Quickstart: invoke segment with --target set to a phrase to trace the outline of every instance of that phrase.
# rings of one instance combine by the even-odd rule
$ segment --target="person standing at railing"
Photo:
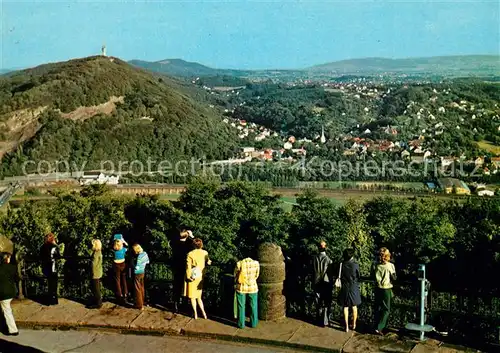
[[[361,299],[359,283],[360,273],[359,264],[354,261],[354,249],[350,248],[344,250],[343,257],[343,261],[340,266],[340,280],[341,286],[338,298],[339,305],[343,308],[343,310],[346,332],[349,332],[349,308],[352,308],[353,318],[353,322],[352,329],[355,330],[356,326],[358,313],[357,308],[361,303]]]
[[[134,244],[132,248],[137,256],[135,263],[134,269],[135,307],[137,309],[142,310],[144,309],[145,293],[144,281],[145,271],[146,265],[149,264],[149,258],[146,252],[142,248],[139,244]]]
[[[314,279],[313,287],[317,312],[317,319],[318,325],[324,327],[329,325],[329,318],[332,301],[333,287],[333,281],[332,266],[333,262],[326,253],[327,245],[325,241],[320,241],[318,249],[319,253],[313,257],[313,281]]]
[[[190,299],[194,315],[194,319],[198,319],[197,310],[198,305],[204,318],[207,319],[207,317],[202,299],[203,281],[205,273],[205,266],[212,264],[207,251],[203,250],[203,241],[197,237],[193,242],[194,250],[190,251],[187,256],[185,273],[186,277],[184,295]]]
[[[392,290],[393,286],[392,281],[396,281],[396,273],[394,264],[390,263],[391,255],[387,248],[384,247],[379,250],[379,261],[376,265],[373,270],[376,283],[375,296],[375,319],[376,327],[375,332],[380,335],[383,335],[383,332],[387,325],[390,313],[391,303],[393,296]]]
[[[116,234],[114,237],[114,242],[113,246],[114,256],[113,268],[115,287],[115,293],[118,304],[126,306],[126,298],[128,294],[125,257],[127,249],[124,245],[128,245],[123,238],[122,234]]]
[[[11,304],[12,299],[16,296],[17,269],[14,265],[10,263],[11,258],[11,254],[7,253],[2,253],[0,258],[1,262],[0,267],[0,305],[8,330],[7,334],[13,336],[17,336],[19,333],[12,313]]]
[[[234,275],[235,275],[235,286],[237,305],[237,324],[240,329],[245,328],[246,312],[246,301],[248,297],[250,304],[250,327],[255,328],[258,323],[258,287],[257,280],[260,274],[260,265],[258,261],[254,260],[250,257],[248,257],[236,263]]]
[[[184,294],[186,265],[187,254],[193,249],[193,239],[194,237],[192,231],[188,230],[182,230],[180,233],[180,237],[174,243],[172,247],[173,249],[173,272],[174,277],[173,288],[174,312],[178,313],[182,305],[182,298],[185,298]]]
[[[63,254],[64,250],[64,244],[58,245],[54,233],[48,233],[45,238],[45,243],[41,248],[42,272],[46,277],[48,281],[48,305],[58,305],[58,283],[57,264],[57,260],[61,258]]]
[[[102,251],[102,245],[101,241],[97,239],[92,239],[92,248],[93,252],[92,257],[92,286],[93,298],[91,305],[88,307],[91,309],[98,309],[102,307],[101,283],[101,279],[103,274],[102,258],[103,260]]]

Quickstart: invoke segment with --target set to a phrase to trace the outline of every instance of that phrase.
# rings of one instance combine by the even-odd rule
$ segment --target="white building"
[[[482,189],[477,192],[478,196],[494,196],[494,192],[490,190]]]
[[[119,182],[119,175],[107,175],[101,172],[87,172],[82,175],[80,179],[80,184],[83,185],[100,184],[117,185]]]
[[[260,134],[255,137],[255,141],[261,141],[265,139],[266,137],[266,135],[262,134]]]

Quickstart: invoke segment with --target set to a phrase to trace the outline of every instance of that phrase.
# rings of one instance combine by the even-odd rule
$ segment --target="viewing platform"
[[[260,321],[256,328],[238,329],[234,322],[209,315],[209,320],[200,319],[196,320],[186,316],[173,313],[159,307],[146,307],[144,311],[119,306],[106,301],[100,309],[87,309],[83,304],[65,299],[60,299],[57,306],[45,306],[32,300],[15,300],[12,304],[15,319],[20,328],[36,329],[47,328],[67,330],[72,329],[104,330],[117,332],[123,334],[133,334],[163,336],[170,335],[258,344],[319,352],[368,353],[374,352],[433,353],[479,352],[478,350],[446,344],[440,341],[431,339],[421,342],[414,338],[394,332],[381,336],[352,331],[347,333],[334,323],[331,327],[321,328],[306,322],[290,318],[286,318],[274,321]]]

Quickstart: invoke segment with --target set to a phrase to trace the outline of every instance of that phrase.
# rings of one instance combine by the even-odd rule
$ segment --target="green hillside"
[[[237,118],[263,125],[275,131],[281,131],[290,136],[315,140],[324,128],[326,136],[330,141],[319,150],[313,148],[308,154],[321,153],[332,158],[340,158],[342,152],[351,146],[352,142],[342,140],[341,136],[356,136],[374,140],[409,141],[422,136],[424,140],[423,147],[440,156],[459,156],[463,154],[471,158],[484,152],[478,150],[476,142],[486,140],[494,146],[500,146],[500,109],[498,105],[500,98],[500,86],[496,83],[483,82],[479,80],[449,80],[441,83],[376,85],[378,84],[359,85],[342,89],[326,89],[320,85],[307,85],[291,87],[284,85],[251,85],[237,97],[230,101],[235,108],[233,116]],[[486,152],[496,151],[491,148],[486,150],[482,144],[478,146]],[[389,126],[395,129],[398,133],[386,132]]]
[[[166,77],[155,76],[146,71],[138,69],[116,58],[102,57],[91,57],[59,63],[49,64],[18,72],[0,79],[0,146],[3,152],[2,169],[4,175],[20,174],[24,161],[70,161],[79,165],[86,161],[86,169],[99,168],[101,161],[108,160],[113,162],[139,160],[145,162],[149,159],[159,161],[167,159],[173,161],[193,157],[205,156],[209,159],[225,158],[232,154],[236,145],[237,137],[222,120],[216,109],[210,109],[207,104],[202,104],[207,95],[204,91]]]
[[[327,71],[339,74],[370,73],[394,72],[414,74],[414,73],[439,74],[448,75],[446,74],[464,75],[468,74],[473,75],[496,75],[500,74],[500,56],[490,55],[471,55],[469,56],[450,56],[419,58],[392,59],[382,58],[368,58],[344,60],[313,66],[307,70],[315,72],[323,72]]]

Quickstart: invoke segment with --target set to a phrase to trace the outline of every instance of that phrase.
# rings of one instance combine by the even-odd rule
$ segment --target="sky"
[[[261,69],[287,69],[302,68],[334,61],[354,58],[377,57],[396,58],[477,54],[500,55],[500,6],[498,0],[427,0],[399,1],[377,0],[270,1],[205,1],[97,0],[91,1],[1,0],[1,38],[0,69],[33,67],[40,64],[99,54],[102,44],[106,44],[108,54],[126,60],[137,59],[155,61],[170,58],[180,58],[216,68]]]

